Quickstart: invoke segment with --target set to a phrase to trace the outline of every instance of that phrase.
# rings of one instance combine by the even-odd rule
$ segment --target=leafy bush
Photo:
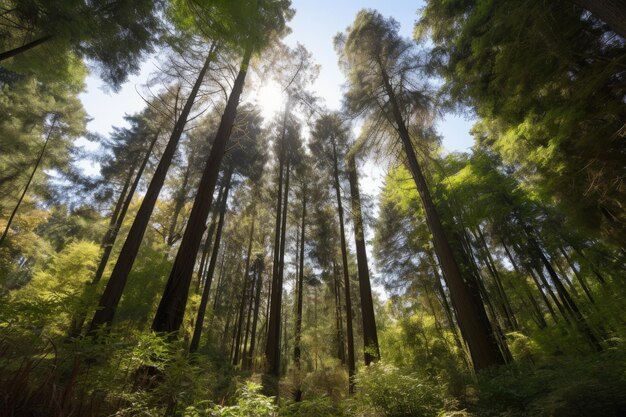
[[[323,396],[309,400],[304,400],[300,402],[289,403],[281,407],[279,414],[282,417],[337,417],[344,416],[345,412],[342,407],[342,403],[335,403],[327,396]]]
[[[348,376],[346,370],[338,365],[332,368],[327,368],[308,373],[302,383],[302,389],[306,398],[329,397],[335,403],[344,398],[347,392],[348,380]]]
[[[207,401],[188,407],[185,411],[185,417],[273,417],[277,415],[277,407],[274,403],[274,398],[265,396],[260,393],[262,385],[252,382],[248,382],[237,391],[237,396],[236,404],[231,406],[215,405],[209,408],[206,407]]]
[[[626,409],[626,364],[623,359],[625,355],[622,349],[615,349],[598,355],[592,355],[581,358],[571,358],[557,362],[551,361],[550,365],[531,366],[527,364],[519,363],[481,373],[479,380],[480,392],[476,411],[482,416],[498,416],[569,417],[579,416],[592,417],[620,417]]]
[[[374,411],[380,415],[390,417],[436,417],[446,404],[445,387],[437,387],[422,380],[414,374],[406,373],[391,365],[382,362],[378,362],[367,367],[358,373],[356,377],[357,393],[355,399],[360,407]]]

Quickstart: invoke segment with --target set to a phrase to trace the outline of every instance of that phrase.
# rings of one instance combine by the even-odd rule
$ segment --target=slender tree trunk
[[[285,184],[282,209],[283,211],[282,218],[280,252],[279,269],[279,301],[277,311],[277,315],[279,326],[277,333],[280,335],[281,332],[280,321],[286,318],[287,311],[283,312],[282,305],[282,296],[284,280],[285,254],[287,221],[289,194],[289,186],[291,162],[290,156],[288,155],[285,167]],[[280,360],[286,356],[281,355],[281,340],[283,345],[287,342],[283,336],[282,340],[279,335],[277,342],[278,347],[274,362],[277,363],[277,372],[281,373]],[[281,328],[286,332],[286,327],[284,326]]]
[[[302,321],[303,299],[304,269],[305,230],[306,222],[306,212],[307,198],[306,179],[303,183],[302,196],[302,223],[301,221],[299,264],[296,299],[295,335],[294,350],[294,364],[298,378],[296,390],[294,397],[296,402],[300,402],[302,398],[302,391],[300,383],[301,361],[301,335]]]
[[[408,165],[414,180],[424,207],[427,224],[433,236],[433,244],[454,302],[454,307],[458,310],[457,319],[463,336],[467,342],[474,366],[477,371],[488,367],[505,363],[504,357],[500,351],[487,317],[482,303],[472,296],[467,284],[464,280],[445,233],[414,151],[410,136],[399,108],[396,97],[387,75],[383,71],[383,79],[392,109],[398,132],[404,147]]]
[[[0,247],[2,246],[10,229],[11,224],[25,196],[36,173],[43,158],[45,151],[55,127],[59,116],[55,113],[53,117],[52,122],[47,134],[43,145],[25,187],[8,220],[4,231],[0,239]]]
[[[576,4],[592,13],[595,16],[606,23],[615,33],[619,34],[622,38],[626,39],[626,6],[622,0],[571,0]]]
[[[128,208],[129,208],[144,171],[160,133],[159,130],[154,136],[150,144],[133,182],[116,219],[115,225],[113,227],[104,247],[104,251],[100,261],[99,266],[92,282],[94,284],[98,283],[102,277],[113,247],[126,215]]]
[[[225,246],[223,252],[222,250],[222,255],[218,277],[218,281],[216,286],[216,290],[213,302],[213,312],[217,311],[218,308],[221,304],[221,297],[223,290],[224,285],[225,266],[224,268],[225,262],[226,252],[227,246]],[[214,313],[212,317],[213,320]]]
[[[249,337],[250,335],[251,317],[254,304],[255,287],[256,283],[256,277],[253,270],[251,271],[252,275],[251,280],[251,286],[249,290],[249,294],[247,302],[246,311],[246,316],[245,333],[242,347],[241,360],[241,369],[244,370],[246,369],[246,364],[248,345]]]
[[[252,50],[249,48],[244,55],[240,69],[229,98],[198,188],[196,196],[166,287],[153,322],[153,331],[169,333],[178,331],[182,322],[186,305],[196,257],[201,242],[203,229],[207,219],[212,201],[220,167],[236,116],[240,98],[244,85]]]
[[[271,312],[271,300],[272,288],[274,284],[271,278],[268,280],[267,301],[265,307],[265,314],[263,324],[260,331],[259,342],[258,346],[267,346],[269,331],[268,332],[269,323],[269,319]]]
[[[563,247],[559,247],[560,251],[567,263],[570,268],[573,272],[577,278],[585,294],[591,303],[595,303],[595,300],[591,292],[586,280],[578,270],[572,262],[569,256],[566,251]]]
[[[115,212],[111,220],[115,219],[114,223],[107,231],[101,245],[104,249],[96,272],[90,284],[92,286],[98,284],[102,277],[110,256],[112,249],[122,225],[146,166],[149,160],[154,146],[158,138],[160,132],[157,132],[152,140],[140,166],[135,176],[135,178],[127,194],[126,189],[129,181],[127,181],[118,202],[123,200],[122,207],[116,207]],[[70,332],[71,337],[78,337],[80,334],[87,316],[87,311],[86,309],[73,317]],[[128,179],[132,179],[133,167],[130,172]]]
[[[249,278],[249,273],[251,256],[256,216],[256,212],[253,205],[252,212],[252,221],[250,229],[249,240],[244,271],[242,297],[240,305],[239,318],[235,339],[235,351],[233,361],[233,365],[238,365],[240,358],[240,349],[244,316],[245,305],[247,298]]]
[[[225,175],[226,181],[222,203],[220,209],[219,219],[216,231],[216,235],[211,257],[207,273],[206,280],[203,290],[200,304],[198,310],[192,340],[190,344],[190,352],[196,352],[199,346],[204,320],[206,313],[206,307],[208,303],[210,290],[218,255],[221,240],[225,214],[227,207],[228,196],[231,184],[232,174],[232,168],[229,168],[229,172]]]
[[[380,358],[380,354],[372,296],[368,263],[361,206],[361,202],[356,164],[354,156],[351,156],[348,160],[348,169],[350,186],[356,250],[362,317],[363,325],[364,359],[366,366]]]
[[[189,162],[187,167],[183,176],[183,181],[180,190],[178,190],[177,194],[174,200],[175,204],[168,232],[166,241],[168,246],[172,245],[177,241],[176,232],[176,227],[178,223],[178,218],[185,204],[187,197],[187,187],[189,182],[189,178],[191,173],[191,162]]]
[[[531,292],[528,284],[523,274],[509,250],[509,249],[502,239],[501,243],[509,260],[518,276],[520,279],[522,288],[529,301],[533,307],[537,321],[538,326],[542,329],[548,327],[544,317],[542,312],[535,298]],[[545,299],[545,295],[542,293],[542,297],[544,298],[544,302],[547,302],[547,299]]]
[[[438,294],[440,303],[444,310],[445,311],[449,329],[452,334],[458,349],[462,354],[463,361],[469,370],[471,366],[469,359],[469,353],[466,347],[463,343],[459,334],[459,330],[456,323],[453,310],[448,301],[447,296],[443,287],[441,277],[438,270],[437,263],[434,258],[433,254],[429,250],[428,254],[435,278],[434,285],[436,294]]]
[[[343,329],[343,317],[341,311],[342,307],[341,302],[341,297],[340,284],[338,276],[338,268],[335,260],[333,258],[333,263],[332,267],[333,271],[333,280],[336,312],[336,325],[338,349],[338,358],[341,362],[342,366],[346,364],[346,360],[345,345]]]
[[[285,203],[281,203],[282,196],[283,176],[283,169],[287,155],[285,140],[288,111],[288,103],[286,103],[283,118],[283,123],[280,141],[279,171],[277,201],[276,204],[276,217],[274,247],[274,257],[272,275],[270,307],[269,314],[265,354],[268,374],[278,377],[280,370],[280,321],[282,297],[281,261],[284,251],[284,233],[281,226],[286,224],[286,219],[282,218],[287,211],[282,209],[287,205],[288,197],[288,188],[287,179],[285,182]],[[287,160],[286,174],[288,179],[289,166],[288,158]],[[272,389],[267,389],[268,393]]]
[[[29,50],[37,46],[46,42],[52,38],[52,35],[47,35],[29,42],[19,47],[0,53],[0,62],[20,54]]]
[[[348,354],[347,358],[348,362],[349,384],[349,392],[351,395],[354,391],[355,359],[354,354],[354,342],[352,320],[352,314],[349,271],[348,264],[347,251],[344,224],[344,215],[339,178],[338,159],[336,148],[336,143],[334,137],[331,137],[333,152],[334,174],[334,183],[336,194],[339,220],[340,234],[340,239],[343,273],[345,291],[346,305],[346,329]]]
[[[201,257],[201,261],[199,267],[197,277],[196,289],[196,293],[199,293],[205,273],[206,266],[206,262],[213,238],[213,234],[215,230],[218,219],[219,213],[219,209],[214,211],[211,222],[206,235]],[[224,189],[224,184],[222,184],[218,191],[218,195],[216,201],[219,208],[222,204],[222,197]]]
[[[263,263],[261,259],[261,262],[255,263],[256,281],[256,293],[254,303],[254,309],[251,333],[250,344],[247,354],[246,366],[245,369],[251,369],[254,367],[254,363],[256,343],[257,330],[258,318],[260,306],[262,285],[263,283],[262,277],[263,273]]]
[[[221,296],[223,292],[224,287],[227,283],[224,283],[226,270],[225,265],[225,260],[227,252],[228,246],[228,242],[225,242],[224,247],[222,251],[222,255],[219,270],[218,276],[218,280],[214,297],[213,304],[213,308],[211,313],[210,320],[207,333],[207,343],[210,343],[212,337],[212,333],[214,329],[213,323],[215,318],[216,314],[221,307]]]
[[[563,285],[555,271],[536,241],[531,236],[530,242],[536,249],[541,260],[544,264],[559,295],[559,297],[576,322],[581,332],[586,338],[590,345],[594,350],[599,352],[603,350],[602,346],[590,327],[576,304]]]
[[[133,179],[135,172],[137,160],[135,159],[129,171],[112,213],[109,224],[101,242],[100,247],[103,251],[96,273],[93,279],[93,283],[100,281],[110,254],[110,249],[107,254],[107,248],[112,247],[115,241],[114,234],[114,229],[117,223],[118,217],[123,205],[127,198],[127,193]]]
[[[106,287],[101,297],[90,326],[90,332],[94,332],[99,326],[111,324],[118,304],[123,292],[131,269],[137,254],[159,194],[164,183],[166,176],[200,87],[208,70],[214,51],[214,46],[211,46],[209,53],[179,117],[175,125],[171,135],[135,218]]]
[[[479,258],[486,267],[494,282],[497,295],[497,300],[499,303],[505,323],[507,329],[515,330],[519,329],[510,301],[504,289],[501,279],[490,252],[483,234],[478,226],[477,233],[476,232],[469,230],[479,247],[478,251]]]

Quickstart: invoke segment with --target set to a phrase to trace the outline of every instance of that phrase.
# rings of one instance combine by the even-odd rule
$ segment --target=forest
[[[0,0],[0,417],[141,416],[229,417],[617,417],[626,415],[626,3],[620,0],[436,0],[389,2],[399,14],[392,17],[362,1],[332,35],[319,41],[334,51],[332,62],[340,71],[340,106],[329,105],[316,82],[324,66],[299,38],[298,13],[313,2],[292,0]],[[113,109],[101,104],[97,114],[86,112],[87,81],[95,78],[112,98],[130,85],[143,106],[104,131],[90,127]],[[441,130],[450,114],[471,121],[471,148],[450,151]],[[327,9],[316,15],[299,15],[322,29],[344,10],[342,1]],[[396,18],[405,16],[412,25],[406,33]],[[276,86],[274,94],[259,94],[266,83]]]

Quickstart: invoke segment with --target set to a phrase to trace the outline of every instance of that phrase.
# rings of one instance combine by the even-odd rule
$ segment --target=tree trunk
[[[337,344],[338,350],[338,358],[341,362],[342,366],[346,364],[345,344],[344,338],[343,327],[343,318],[341,312],[341,297],[340,284],[338,276],[338,268],[335,260],[333,259],[332,273],[333,279],[334,290],[333,292],[335,297],[336,317]]]
[[[103,240],[104,251],[100,261],[100,263],[92,282],[94,284],[98,283],[102,277],[116,239],[125,218],[125,216],[130,205],[135,192],[138,186],[146,166],[150,158],[154,146],[159,137],[160,131],[158,131],[151,142],[132,184],[119,213],[116,217],[116,221],[114,227],[107,232],[107,236],[105,236],[106,242]]]
[[[240,98],[244,85],[252,50],[248,48],[244,55],[240,69],[225,109],[201,179],[180,246],[178,251],[162,298],[153,322],[153,331],[169,333],[178,331],[182,322],[186,305],[196,257],[201,242],[203,231],[211,205],[220,167],[236,116]]]
[[[281,263],[284,259],[284,243],[286,220],[286,208],[288,200],[289,156],[288,156],[285,142],[286,126],[288,111],[288,102],[285,108],[283,119],[283,126],[282,135],[280,143],[281,149],[281,154],[279,158],[279,171],[277,204],[274,249],[274,261],[272,275],[272,281],[270,307],[265,354],[268,374],[278,377],[280,370],[280,326],[282,295],[282,267]],[[281,205],[283,174],[283,165],[286,165],[284,201]]]
[[[529,240],[534,247],[547,270],[563,304],[572,316],[581,332],[586,338],[590,345],[594,350],[599,352],[603,350],[602,346],[574,301],[563,285],[555,271],[536,241],[531,237]]]
[[[571,0],[576,4],[592,13],[596,17],[605,22],[615,33],[619,34],[622,38],[626,39],[626,6],[622,0]]]
[[[571,260],[565,249],[563,247],[559,247],[560,251],[567,263],[570,268],[573,272],[577,278],[582,288],[590,302],[595,304],[595,300],[591,292],[587,282],[585,278],[580,273]]]
[[[235,351],[233,361],[233,365],[238,365],[240,357],[240,349],[244,316],[245,304],[247,300],[249,277],[249,272],[254,232],[256,213],[254,206],[252,208],[252,223],[250,229],[249,240],[244,271],[242,297],[240,305],[239,318],[235,339]]]
[[[463,278],[447,238],[415,154],[409,133],[403,119],[392,87],[386,73],[382,73],[384,84],[391,103],[396,126],[406,154],[407,162],[423,204],[427,224],[433,236],[433,244],[447,283],[454,306],[458,313],[457,318],[461,332],[468,345],[474,367],[478,371],[488,367],[506,363],[499,349],[481,301],[473,298],[467,284]]]
[[[261,293],[263,281],[262,279],[263,271],[263,263],[262,260],[259,262],[255,262],[255,266],[254,268],[256,275],[256,292],[254,302],[254,309],[250,341],[250,345],[246,356],[245,369],[251,369],[254,367],[255,349],[259,311],[260,307]]]
[[[523,274],[509,250],[506,244],[501,239],[501,243],[509,260],[518,276],[520,279],[522,288],[529,301],[533,307],[536,317],[538,326],[542,329],[547,327],[547,324],[538,303],[537,302],[531,292],[528,284]],[[548,302],[543,293],[542,294],[541,294],[544,299],[544,302]]]
[[[51,126],[48,132],[45,140],[41,150],[36,161],[30,176],[21,195],[8,220],[4,231],[0,239],[0,247],[2,246],[5,240],[13,220],[25,196],[36,173],[43,158],[44,153],[53,131],[56,125],[59,116],[55,113],[53,117]]]
[[[349,384],[349,392],[351,395],[354,391],[355,359],[354,356],[354,344],[352,320],[352,314],[349,273],[346,242],[344,224],[344,216],[339,179],[338,158],[336,148],[336,143],[334,137],[331,137],[333,152],[334,174],[334,183],[336,194],[339,220],[340,234],[340,239],[343,273],[345,291],[346,305],[346,329],[348,356],[347,357],[348,362]]]
[[[95,283],[99,282],[101,278],[110,255],[110,249],[113,245],[115,240],[114,234],[117,235],[114,231],[120,213],[123,205],[127,198],[127,193],[133,179],[137,165],[137,159],[135,159],[130,169],[111,215],[109,224],[101,242],[100,247],[103,251],[99,264],[92,282]]]
[[[191,171],[191,162],[189,162],[187,167],[183,176],[183,181],[180,189],[174,199],[175,204],[172,217],[168,231],[166,241],[168,246],[172,246],[176,241],[180,235],[177,238],[176,233],[176,227],[178,222],[178,218],[185,204],[187,197],[187,188]]]
[[[251,280],[251,286],[249,290],[249,295],[246,305],[247,303],[246,311],[247,311],[246,315],[245,334],[242,347],[241,362],[241,369],[244,370],[246,369],[246,364],[248,344],[249,338],[250,336],[251,318],[252,313],[254,304],[256,287],[255,288],[256,281],[256,277],[254,271],[251,271],[252,275]]]
[[[363,326],[364,356],[364,360],[366,365],[379,359],[380,355],[372,296],[364,232],[359,186],[355,158],[353,156],[348,159],[348,169],[350,186],[356,250],[357,261]]]
[[[498,297],[499,302],[505,321],[507,329],[516,331],[520,329],[509,299],[504,289],[500,275],[497,269],[483,233],[478,226],[476,232],[470,230],[470,232],[478,244],[480,248],[478,252],[482,252],[482,263],[486,266],[489,273],[493,279]]]
[[[208,302],[211,285],[217,261],[221,240],[225,214],[227,207],[228,196],[231,184],[232,172],[230,168],[229,171],[225,176],[225,187],[219,212],[219,220],[217,226],[215,240],[213,246],[212,253],[201,298],[194,327],[194,331],[189,349],[191,353],[196,352],[198,349]]]
[[[294,398],[296,402],[300,402],[302,398],[302,391],[300,383],[301,359],[301,335],[302,321],[303,299],[304,267],[305,234],[306,218],[306,206],[307,200],[306,179],[303,183],[302,196],[302,217],[300,237],[299,258],[299,264],[296,299],[295,335],[294,352],[294,364],[298,379]]]
[[[203,278],[205,274],[206,262],[213,238],[213,234],[218,220],[219,211],[219,207],[221,207],[222,201],[222,197],[224,189],[224,184],[222,184],[218,191],[218,195],[216,200],[218,209],[214,211],[211,222],[206,235],[202,253],[201,260],[198,271],[197,278],[196,289],[196,293],[200,293],[200,288],[202,284]]]
[[[93,332],[102,325],[111,326],[115,311],[123,293],[129,274],[137,254],[159,194],[163,185],[178,144],[181,137],[198,92],[208,69],[213,56],[214,46],[211,46],[209,53],[179,117],[174,128],[135,218],[106,287],[100,299],[98,307],[91,323],[89,331]]]
[[[27,51],[41,44],[46,42],[52,38],[52,35],[47,35],[40,38],[36,39],[21,46],[4,52],[0,53],[0,62],[15,56],[19,54]]]
[[[154,146],[159,136],[159,132],[157,132],[152,140],[141,164],[137,172],[134,180],[128,191],[126,189],[134,171],[134,166],[130,171],[127,181],[120,195],[118,202],[123,201],[122,207],[115,207],[111,220],[115,223],[112,225],[110,224],[101,245],[104,250],[94,277],[89,285],[94,285],[98,284],[102,277],[110,256],[112,249],[122,225],[131,202],[142,176],[144,170],[151,155]],[[69,335],[77,338],[80,334],[87,316],[87,310],[85,309],[73,317]]]

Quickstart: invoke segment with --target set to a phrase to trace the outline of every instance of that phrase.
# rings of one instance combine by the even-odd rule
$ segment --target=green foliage
[[[86,307],[90,300],[83,290],[85,286],[91,279],[97,263],[99,252],[99,246],[93,242],[87,241],[74,241],[69,244],[60,252],[51,256],[45,267],[34,272],[32,280],[23,288],[8,294],[2,317],[3,322],[19,328],[30,328],[49,337],[64,334],[67,330],[72,315]]]
[[[446,397],[442,388],[421,379],[416,374],[404,372],[392,365],[382,362],[377,362],[361,370],[356,377],[357,392],[356,397],[358,403],[367,409],[371,409],[382,416],[393,417],[436,417],[446,404]]]
[[[330,397],[322,395],[308,400],[281,405],[279,412],[279,417],[340,417],[348,415],[345,409],[346,407],[345,403],[341,402],[338,403],[333,401]]]
[[[478,143],[498,153],[508,165],[515,166],[518,178],[522,178],[547,200],[556,201],[577,227],[586,227],[618,244],[624,241],[624,190],[621,185],[624,174],[624,141],[620,139],[624,116],[622,84],[625,76],[626,44],[594,16],[568,1],[534,2],[519,0],[503,3],[490,0],[460,1],[428,1],[416,30],[418,38],[431,34],[435,46],[431,52],[430,66],[446,80],[441,92],[450,107],[470,105],[481,119],[474,131]]]
[[[128,74],[137,71],[143,54],[151,50],[158,37],[161,23],[157,15],[162,1],[145,0],[141,1],[104,3],[69,0],[62,1],[42,0],[8,0],[2,2],[4,24],[0,28],[0,51],[4,52],[36,40],[49,37],[44,43],[17,55],[10,60],[9,68],[16,71],[45,77],[48,71],[57,76],[58,70],[73,57],[83,56],[96,62],[102,76],[112,87],[117,88],[125,81]]]
[[[479,396],[475,411],[481,416],[494,416],[571,417],[575,416],[600,417],[621,415],[626,407],[626,370],[623,359],[624,355],[623,346],[604,353],[584,358],[555,360],[536,366],[525,363],[514,364],[479,375]]]
[[[235,405],[230,406],[216,405],[206,408],[201,405],[191,406],[185,410],[185,416],[194,417],[275,417],[278,408],[274,403],[274,398],[265,396],[260,393],[262,385],[252,382],[247,382],[236,392],[236,398]]]

